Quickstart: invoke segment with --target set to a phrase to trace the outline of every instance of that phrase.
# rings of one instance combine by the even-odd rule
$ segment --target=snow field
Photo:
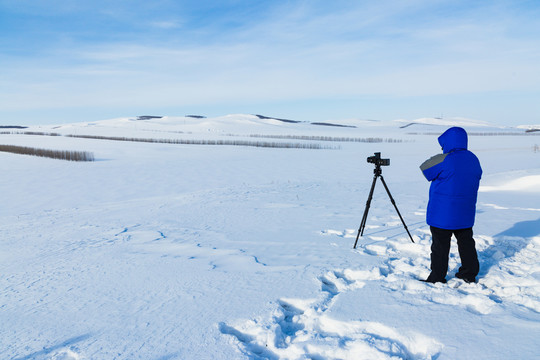
[[[536,140],[529,137],[471,137],[484,168],[483,190],[480,194],[475,237],[482,267],[478,284],[467,284],[453,277],[460,264],[456,246],[452,247],[447,285],[418,282],[429,274],[430,229],[424,224],[428,186],[417,167],[424,159],[439,151],[435,136],[406,134],[411,130],[385,126],[371,128],[310,130],[305,124],[267,123],[248,117],[198,120],[168,120],[141,122],[119,120],[42,130],[149,137],[178,136],[171,131],[183,131],[179,136],[218,137],[225,133],[320,134],[387,137],[408,139],[407,143],[341,143],[341,150],[304,150],[130,143],[57,137],[1,135],[2,143],[27,144],[50,148],[93,151],[97,162],[80,164],[0,153],[5,205],[0,210],[0,358],[19,359],[275,359],[535,359],[540,350],[536,337],[540,330],[539,206],[536,185],[521,189],[539,175],[538,156],[527,147]],[[380,182],[376,188],[364,236],[355,251],[352,247],[373,176],[372,166],[364,160],[376,150],[392,161],[382,172],[414,239],[411,244]]]

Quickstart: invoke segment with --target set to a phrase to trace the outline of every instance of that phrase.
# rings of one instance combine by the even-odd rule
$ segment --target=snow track
[[[320,277],[321,293],[317,299],[309,300],[284,298],[278,301],[278,307],[272,315],[270,320],[253,320],[242,323],[234,327],[221,322],[220,330],[223,334],[232,335],[237,339],[244,353],[249,357],[269,359],[429,359],[436,358],[442,348],[440,343],[414,331],[403,333],[381,323],[366,321],[340,321],[332,318],[328,313],[336,299],[341,293],[364,286],[363,280],[375,279],[381,276],[373,272],[349,272],[348,276],[344,273],[330,272]]]
[[[370,255],[386,257],[385,266],[375,270],[385,275],[371,280],[382,280],[381,285],[393,290],[419,294],[428,294],[426,299],[435,303],[462,306],[470,311],[481,314],[488,314],[507,304],[517,304],[540,314],[540,262],[540,237],[523,238],[503,236],[495,237],[476,235],[477,249],[482,266],[478,284],[468,284],[459,279],[453,277],[460,265],[455,241],[451,249],[448,278],[448,284],[427,284],[416,281],[426,278],[429,273],[429,258],[424,255],[430,252],[430,237],[427,232],[419,230],[416,244],[403,243],[403,241],[390,239],[360,246],[360,251]]]
[[[496,241],[492,237],[476,235],[478,252],[483,269],[478,284],[468,284],[459,279],[451,278],[447,284],[429,284],[418,281],[429,274],[429,258],[424,255],[430,252],[430,232],[420,229],[415,232],[415,243],[404,242],[403,238],[378,240],[361,244],[357,252],[372,256],[384,258],[382,266],[366,269],[345,269],[329,271],[319,277],[321,292],[317,299],[279,299],[277,308],[269,319],[252,320],[231,326],[221,322],[219,331],[236,338],[243,352],[250,357],[269,359],[436,359],[445,347],[437,340],[410,330],[403,332],[381,323],[368,321],[341,321],[332,318],[329,311],[341,294],[363,288],[367,282],[375,281],[389,290],[408,294],[421,302],[457,307],[478,315],[487,315],[493,312],[503,312],[507,306],[517,305],[540,314],[540,262],[540,237],[524,238],[500,238]],[[321,235],[354,238],[355,230],[323,230]],[[458,270],[459,258],[455,243],[451,250],[449,277]],[[378,228],[372,225],[372,231]]]

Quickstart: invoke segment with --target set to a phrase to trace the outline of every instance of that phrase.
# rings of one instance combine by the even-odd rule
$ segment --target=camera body
[[[375,152],[374,155],[367,158],[367,162],[375,164],[377,167],[382,166],[389,166],[390,164],[390,159],[385,159],[381,158],[381,153],[379,152]]]

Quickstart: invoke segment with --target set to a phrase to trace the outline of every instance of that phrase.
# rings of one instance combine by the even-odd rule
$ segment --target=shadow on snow
[[[508,229],[494,235],[494,243],[482,252],[478,252],[481,259],[481,270],[479,276],[485,276],[492,267],[496,266],[505,259],[513,257],[527,246],[532,238],[540,235],[540,218],[536,220],[518,222]]]

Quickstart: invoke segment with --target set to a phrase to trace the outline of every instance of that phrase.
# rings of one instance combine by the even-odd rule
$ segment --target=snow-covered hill
[[[333,120],[318,122],[302,121],[290,119],[284,119],[261,115],[235,114],[211,118],[193,115],[180,117],[176,116],[148,116],[130,117],[98,121],[94,122],[59,125],[40,126],[30,128],[46,129],[61,133],[68,133],[72,131],[84,131],[88,133],[104,133],[111,135],[114,130],[124,133],[128,131],[141,131],[187,133],[194,134],[200,133],[235,134],[243,135],[256,133],[257,131],[266,133],[288,133],[292,132],[313,133],[340,133],[351,134],[358,133],[360,128],[363,133],[367,129],[374,131],[381,128],[385,131],[411,127],[400,132],[416,131],[420,128],[426,128],[434,131],[438,130],[442,131],[449,126],[461,126],[467,129],[475,129],[479,131],[502,131],[506,129],[481,121],[462,118],[424,118],[409,120],[382,121],[357,119]],[[524,132],[521,129],[515,131]]]
[[[433,118],[421,118],[410,121],[401,119],[395,121],[404,124],[401,126],[406,127],[416,125],[426,125],[449,126],[472,127],[479,127],[483,128],[488,127],[494,127],[488,123],[484,121],[474,120],[465,118],[457,117],[448,118],[438,117]]]
[[[540,329],[540,174],[539,133],[461,120],[439,123],[417,120],[405,121],[329,120],[325,125],[252,115],[230,115],[216,118],[168,117],[143,119],[127,118],[10,130],[0,135],[0,143],[54,149],[90,151],[97,161],[82,163],[0,153],[2,203],[0,214],[0,359],[21,359],[537,359],[540,349],[537,339]],[[448,285],[418,282],[429,274],[430,235],[424,219],[429,187],[417,166],[440,150],[436,136],[455,123],[470,131],[469,145],[481,161],[484,171],[474,231],[482,268],[478,284],[467,284],[453,277],[460,264],[456,246],[452,248]],[[411,243],[382,186],[376,188],[366,227],[357,249],[352,249],[373,175],[373,166],[365,160],[376,151],[392,161],[382,172],[416,243]],[[114,141],[119,137],[145,139],[228,139],[330,145],[314,149]]]

